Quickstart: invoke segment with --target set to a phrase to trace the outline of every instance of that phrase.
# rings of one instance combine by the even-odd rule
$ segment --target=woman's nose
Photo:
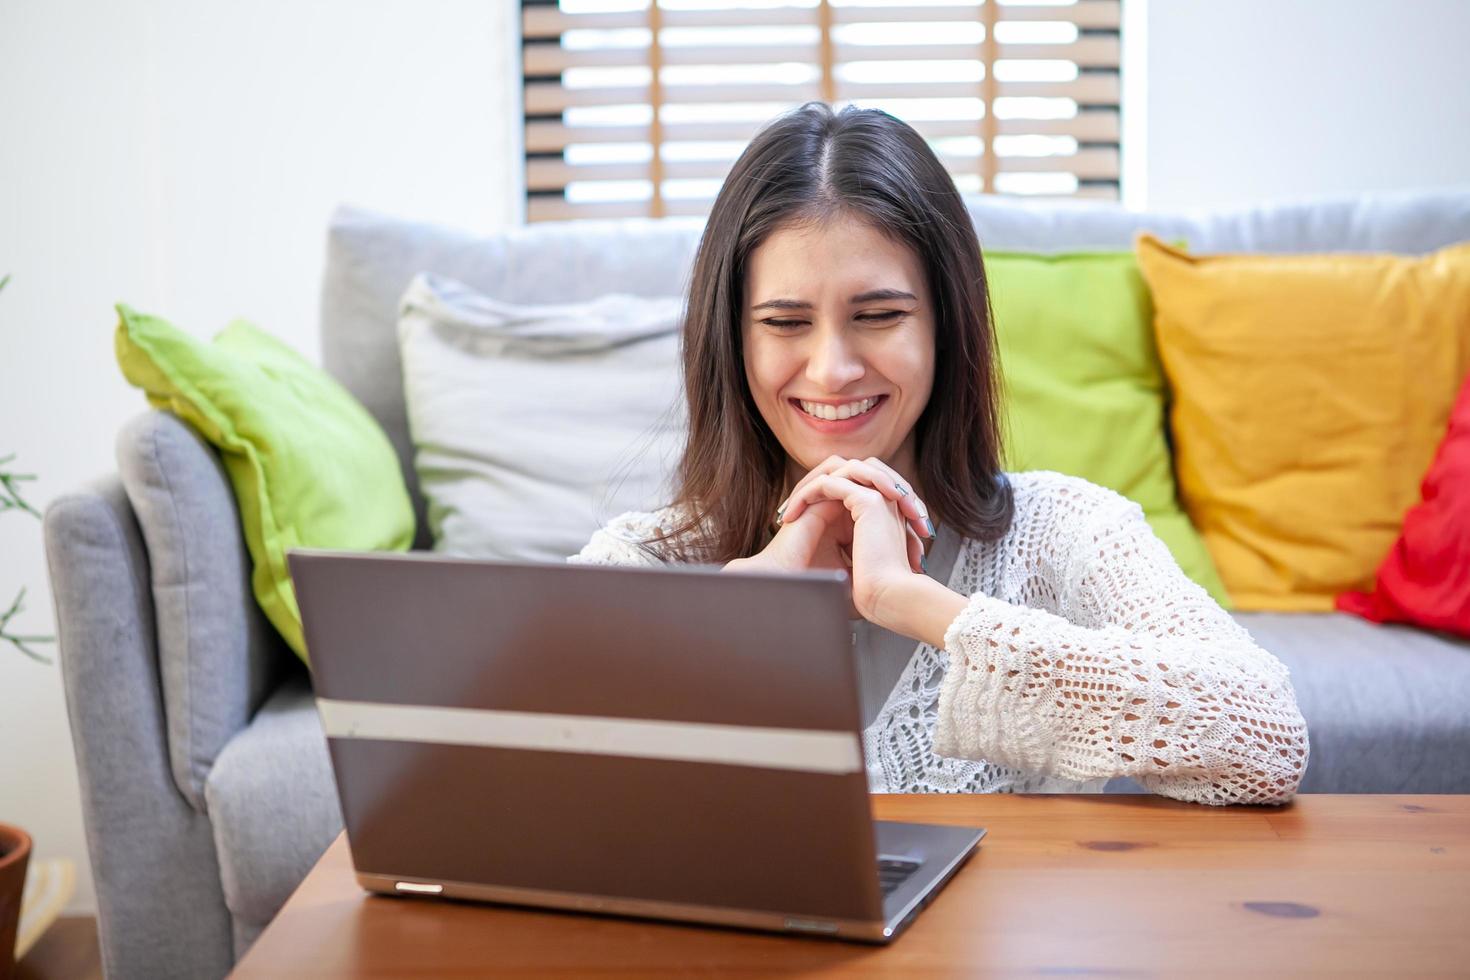
[[[814,331],[811,349],[808,356],[806,375],[811,382],[825,392],[836,392],[862,377],[865,372],[863,361],[844,335],[845,330],[827,328]]]

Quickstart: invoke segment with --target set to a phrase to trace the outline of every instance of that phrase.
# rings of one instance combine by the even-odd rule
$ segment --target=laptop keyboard
[[[886,855],[879,855],[877,863],[881,892],[884,897],[890,894],[920,867],[921,862],[905,858]]]

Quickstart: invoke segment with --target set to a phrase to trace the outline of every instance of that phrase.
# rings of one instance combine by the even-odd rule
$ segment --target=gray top
[[[918,642],[912,638],[878,627],[863,618],[852,621],[864,728],[872,724],[917,648]],[[936,539],[929,552],[927,575],[942,584],[948,584],[961,544],[961,537],[947,525],[941,524],[936,530]]]

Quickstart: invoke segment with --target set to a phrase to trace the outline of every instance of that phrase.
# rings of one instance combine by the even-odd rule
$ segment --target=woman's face
[[[932,309],[921,264],[911,249],[890,239],[859,219],[839,216],[827,222],[795,225],[776,231],[754,251],[747,265],[742,332],[747,383],[760,413],[785,450],[797,478],[833,454],[851,458],[880,457],[908,478],[914,480],[913,429],[929,399],[933,384],[935,335]]]

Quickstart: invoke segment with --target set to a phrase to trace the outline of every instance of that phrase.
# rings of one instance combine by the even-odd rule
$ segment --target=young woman
[[[1182,572],[1132,501],[1082,479],[1049,472],[1003,473],[995,348],[980,248],[965,206],[948,174],[915,130],[885,113],[813,103],[772,122],[745,150],[717,196],[693,265],[682,355],[690,427],[671,505],[655,513],[626,513],[598,532],[573,561],[622,564],[692,561],[722,564],[728,572],[848,569],[865,718],[870,788],[876,792],[1097,791],[1112,776],[1130,776],[1155,793],[1201,803],[1280,803],[1292,798],[1308,762],[1307,734],[1285,668]]]

